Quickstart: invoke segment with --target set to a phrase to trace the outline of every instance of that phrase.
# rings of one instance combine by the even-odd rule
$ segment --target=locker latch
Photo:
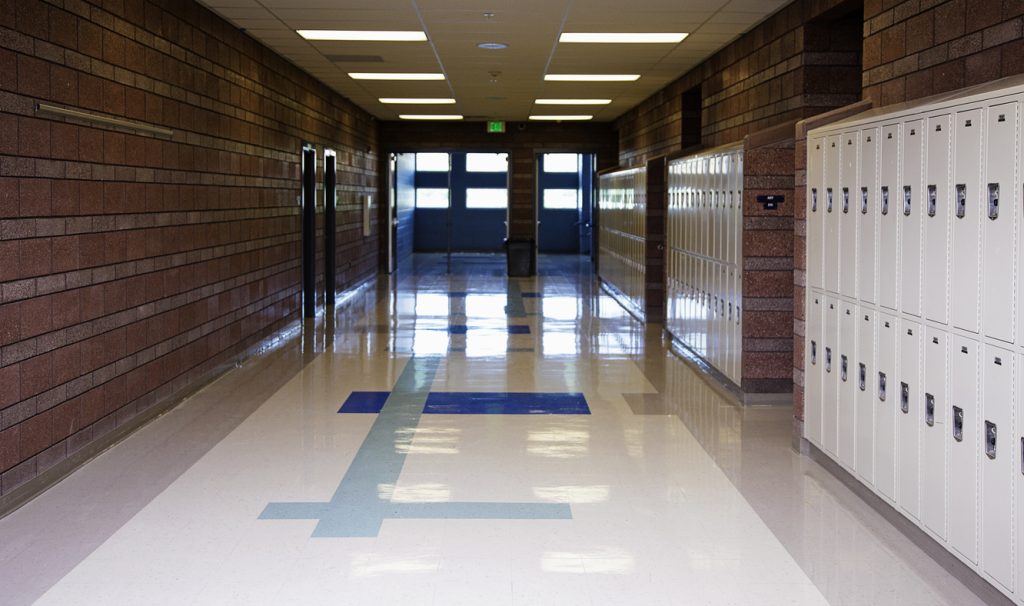
[[[910,185],[904,187],[904,198],[903,213],[906,217],[911,215],[911,208],[912,190]]]
[[[848,360],[846,355],[841,355],[841,379],[843,382],[847,382],[848,370]]]
[[[988,458],[995,459],[997,450],[997,428],[996,424],[986,420],[985,425],[985,451]]]
[[[846,215],[849,211],[849,189],[845,187],[843,189],[843,201],[842,212]]]
[[[965,216],[966,208],[966,184],[956,184],[956,206],[955,213],[958,218],[962,218]]]
[[[867,214],[868,210],[868,187],[861,187],[861,214]]]
[[[925,421],[928,426],[934,426],[935,422],[935,399],[933,394],[926,393],[925,396],[926,401],[925,412]]]
[[[831,214],[833,207],[833,192],[832,188],[827,188],[826,211]]]
[[[962,408],[954,406],[953,409],[953,438],[958,442],[963,442],[964,412]]]
[[[826,347],[826,367],[825,365],[826,372],[831,372],[832,360],[832,355],[831,348]]]
[[[881,191],[881,215],[888,215],[889,205],[889,191],[888,186],[882,186]]]
[[[937,189],[935,185],[928,185],[928,199],[927,212],[929,217],[935,217],[937,210]]]
[[[999,212],[999,183],[990,183],[988,186],[988,218],[994,220],[998,218]]]
[[[884,402],[886,399],[887,378],[885,372],[879,372],[879,400]]]
[[[811,192],[812,196],[812,200],[811,209],[812,212],[816,212],[817,208],[817,197],[818,199],[817,193],[818,193],[816,188],[812,188]]]
[[[859,388],[862,392],[866,390],[866,365],[863,363],[859,363]]]
[[[900,404],[901,410],[904,414],[908,414],[909,412],[910,390],[909,385],[905,382],[901,382],[901,399]]]

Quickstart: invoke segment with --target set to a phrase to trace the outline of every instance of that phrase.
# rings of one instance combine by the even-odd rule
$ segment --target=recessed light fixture
[[[353,79],[358,80],[413,80],[417,81],[436,80],[445,80],[444,74],[438,73],[377,73],[351,73],[347,74]]]
[[[498,42],[485,42],[477,45],[479,48],[487,50],[500,50],[505,49],[509,46],[507,44]]]
[[[679,43],[687,37],[688,33],[562,33],[559,41],[563,43]]]
[[[398,117],[403,120],[462,120],[464,116],[454,114],[450,115],[434,114],[403,114]]]
[[[591,115],[531,115],[528,119],[538,121],[583,121],[590,120],[594,117]]]
[[[535,103],[539,105],[606,105],[611,103],[611,99],[536,99]]]
[[[456,100],[453,98],[380,98],[379,101],[384,104],[455,104]]]
[[[547,81],[561,81],[582,82],[586,81],[597,82],[616,82],[635,81],[639,79],[641,75],[635,74],[547,74],[544,79]]]
[[[368,31],[346,30],[297,30],[298,34],[308,40],[339,41],[427,41],[426,34],[422,31]]]

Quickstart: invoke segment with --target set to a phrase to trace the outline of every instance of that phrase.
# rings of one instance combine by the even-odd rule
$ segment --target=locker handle
[[[868,210],[868,187],[861,187],[861,214],[867,214]]]
[[[925,415],[925,421],[928,426],[933,427],[935,424],[935,399],[933,394],[926,393],[925,396],[926,400]]]
[[[954,406],[953,409],[953,438],[958,442],[963,442],[964,412],[962,408]]]
[[[879,400],[884,402],[886,400],[887,382],[887,378],[885,372],[879,372]]]
[[[830,373],[832,364],[832,355],[831,348],[826,347],[825,366],[826,372]]]
[[[811,193],[812,194],[811,209],[812,212],[816,212],[818,204],[817,203],[818,199],[817,190],[816,188],[812,188]]]
[[[826,193],[826,211],[831,214],[833,207],[833,192],[832,188],[827,188]]]
[[[901,411],[905,414],[909,414],[910,389],[909,385],[905,382],[901,382],[901,399],[900,403]]]
[[[906,216],[911,216],[911,211],[912,189],[909,185],[904,187],[904,199],[903,214]]]
[[[985,425],[985,452],[989,459],[996,459],[997,447],[997,428],[996,424],[986,420]]]
[[[955,213],[957,218],[964,218],[966,210],[966,201],[967,197],[966,188],[966,184],[956,184],[956,211]]]
[[[935,185],[928,185],[928,201],[927,212],[929,217],[935,217],[937,210],[937,189]]]
[[[848,360],[845,354],[841,356],[841,380],[845,382],[847,381],[848,371],[847,373],[848,365]]]
[[[866,365],[863,363],[859,363],[859,387],[860,391],[866,391]]]
[[[988,217],[991,221],[997,219],[999,214],[999,183],[990,183],[988,186]]]
[[[845,187],[843,189],[843,201],[842,212],[847,215],[849,211],[849,189]]]
[[[889,191],[888,186],[882,186],[881,191],[881,215],[888,215],[889,205]]]

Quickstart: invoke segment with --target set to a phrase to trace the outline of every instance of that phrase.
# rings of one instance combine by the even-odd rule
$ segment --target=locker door
[[[946,433],[950,456],[949,471],[949,544],[966,559],[976,564],[978,559],[978,474],[980,439],[978,428],[978,397],[980,386],[978,378],[979,344],[975,341],[956,335],[951,335],[950,396],[948,411],[950,421]]]
[[[922,203],[925,198],[922,194],[922,175],[924,124],[923,120],[914,120],[903,124],[902,185],[899,194],[899,203],[897,215],[900,223],[900,307],[903,312],[917,316],[921,316],[921,231]]]
[[[839,323],[840,305],[834,297],[826,297],[824,309],[824,351],[822,411],[822,439],[825,451],[834,457],[838,457],[838,410],[840,362],[839,347]]]
[[[882,128],[879,163],[879,198],[878,202],[879,216],[877,265],[878,269],[878,297],[880,305],[889,309],[897,310],[898,218],[902,193],[899,189],[899,161],[900,125],[889,125]]]
[[[921,326],[915,322],[901,321],[900,337],[899,383],[895,386],[898,399],[897,425],[898,433],[897,475],[899,490],[897,500],[903,510],[916,520],[920,517],[920,425],[924,398],[920,388],[921,336]]]
[[[856,464],[856,421],[857,381],[856,360],[857,308],[850,303],[840,302],[839,331],[838,384],[839,395],[838,400],[838,453],[840,462],[852,471]]]
[[[896,413],[899,406],[899,384],[896,374],[897,322],[895,317],[881,312],[877,319],[876,356],[876,372],[869,387],[874,392],[875,414],[875,454],[874,459],[875,485],[880,494],[892,501],[896,498]]]
[[[1015,257],[1014,227],[1019,199],[1015,176],[1017,121],[1017,102],[988,107],[986,115],[986,151],[984,165],[986,169],[983,212],[987,218],[981,219],[984,254],[982,258],[982,321],[985,335],[1011,343],[1016,333],[1013,309]]]
[[[930,118],[925,129],[927,164],[922,202],[922,220],[924,224],[924,255],[923,264],[924,314],[929,319],[944,324],[948,323],[949,249],[948,233],[950,217],[950,150],[951,116],[945,115]]]
[[[986,575],[1008,589],[1013,591],[1012,538],[1011,534],[1013,511],[1011,502],[1014,473],[1018,471],[1016,467],[1017,457],[1011,426],[1011,417],[1014,404],[1014,355],[1008,351],[986,344],[983,359],[984,386],[981,425],[981,456],[982,549],[981,566]]]
[[[869,486],[874,486],[874,432],[875,414],[873,380],[875,373],[874,355],[875,335],[875,311],[869,307],[861,307],[856,310],[857,337],[856,354],[856,362],[853,373],[856,388],[856,472]]]
[[[826,138],[824,175],[825,183],[825,206],[824,210],[825,236],[823,243],[825,258],[823,270],[824,274],[825,289],[830,292],[839,294],[839,216],[841,212],[840,165],[840,155],[841,135],[832,135]]]
[[[806,254],[807,280],[808,288],[823,288],[823,266],[824,256],[822,246],[824,239],[823,235],[824,229],[824,180],[823,176],[824,154],[824,138],[816,138],[808,142],[806,209],[807,224],[806,233],[807,250]]]
[[[857,264],[858,260],[857,241],[857,233],[859,193],[857,187],[857,169],[860,139],[857,132],[842,133],[841,140],[841,167],[838,214],[840,227],[839,291],[844,297],[857,298]]]
[[[744,210],[744,193],[745,189],[744,176],[744,153],[740,150],[737,154],[737,166],[736,203],[734,211],[734,228],[736,232],[733,255],[735,264],[741,267],[743,262],[742,251]]]
[[[946,539],[946,437],[947,433],[946,412],[948,405],[947,391],[948,355],[948,335],[945,331],[929,327],[925,330],[924,351],[923,413],[921,461],[921,521],[940,539]]]
[[[951,318],[954,326],[976,333],[979,331],[980,260],[979,229],[983,210],[981,176],[982,138],[982,109],[957,112],[955,119],[955,130],[953,180],[953,197],[951,213]]]
[[[813,292],[808,295],[805,344],[805,392],[804,431],[805,437],[819,448],[823,449],[822,438],[822,420],[824,349],[822,342],[823,298],[820,294]]]
[[[1016,554],[1018,594],[1020,594],[1020,589],[1024,584],[1024,394],[1019,387],[1016,396],[1016,424],[1015,443],[1013,447],[1016,451],[1017,469],[1014,473],[1016,481],[1016,517],[1015,521],[1017,532],[1017,545]],[[1024,356],[1019,356],[1017,375],[1019,382],[1024,376]]]
[[[858,251],[858,295],[861,300],[868,303],[876,303],[875,281],[877,234],[876,218],[878,214],[877,154],[878,128],[867,128],[860,132],[860,170],[859,189],[856,194],[857,198],[857,209],[859,242]]]

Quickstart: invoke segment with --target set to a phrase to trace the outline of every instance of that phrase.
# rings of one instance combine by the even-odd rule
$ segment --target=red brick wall
[[[337,149],[342,200],[362,192],[376,192],[376,127],[366,114],[196,3],[184,0],[0,0],[0,387],[0,494],[4,495],[229,360],[283,322],[297,317],[299,290],[298,154],[302,140]],[[338,285],[343,288],[373,274],[377,260],[377,240],[357,234],[361,213],[340,211]],[[35,103],[41,101],[172,128],[170,139],[76,122],[35,117]]]

